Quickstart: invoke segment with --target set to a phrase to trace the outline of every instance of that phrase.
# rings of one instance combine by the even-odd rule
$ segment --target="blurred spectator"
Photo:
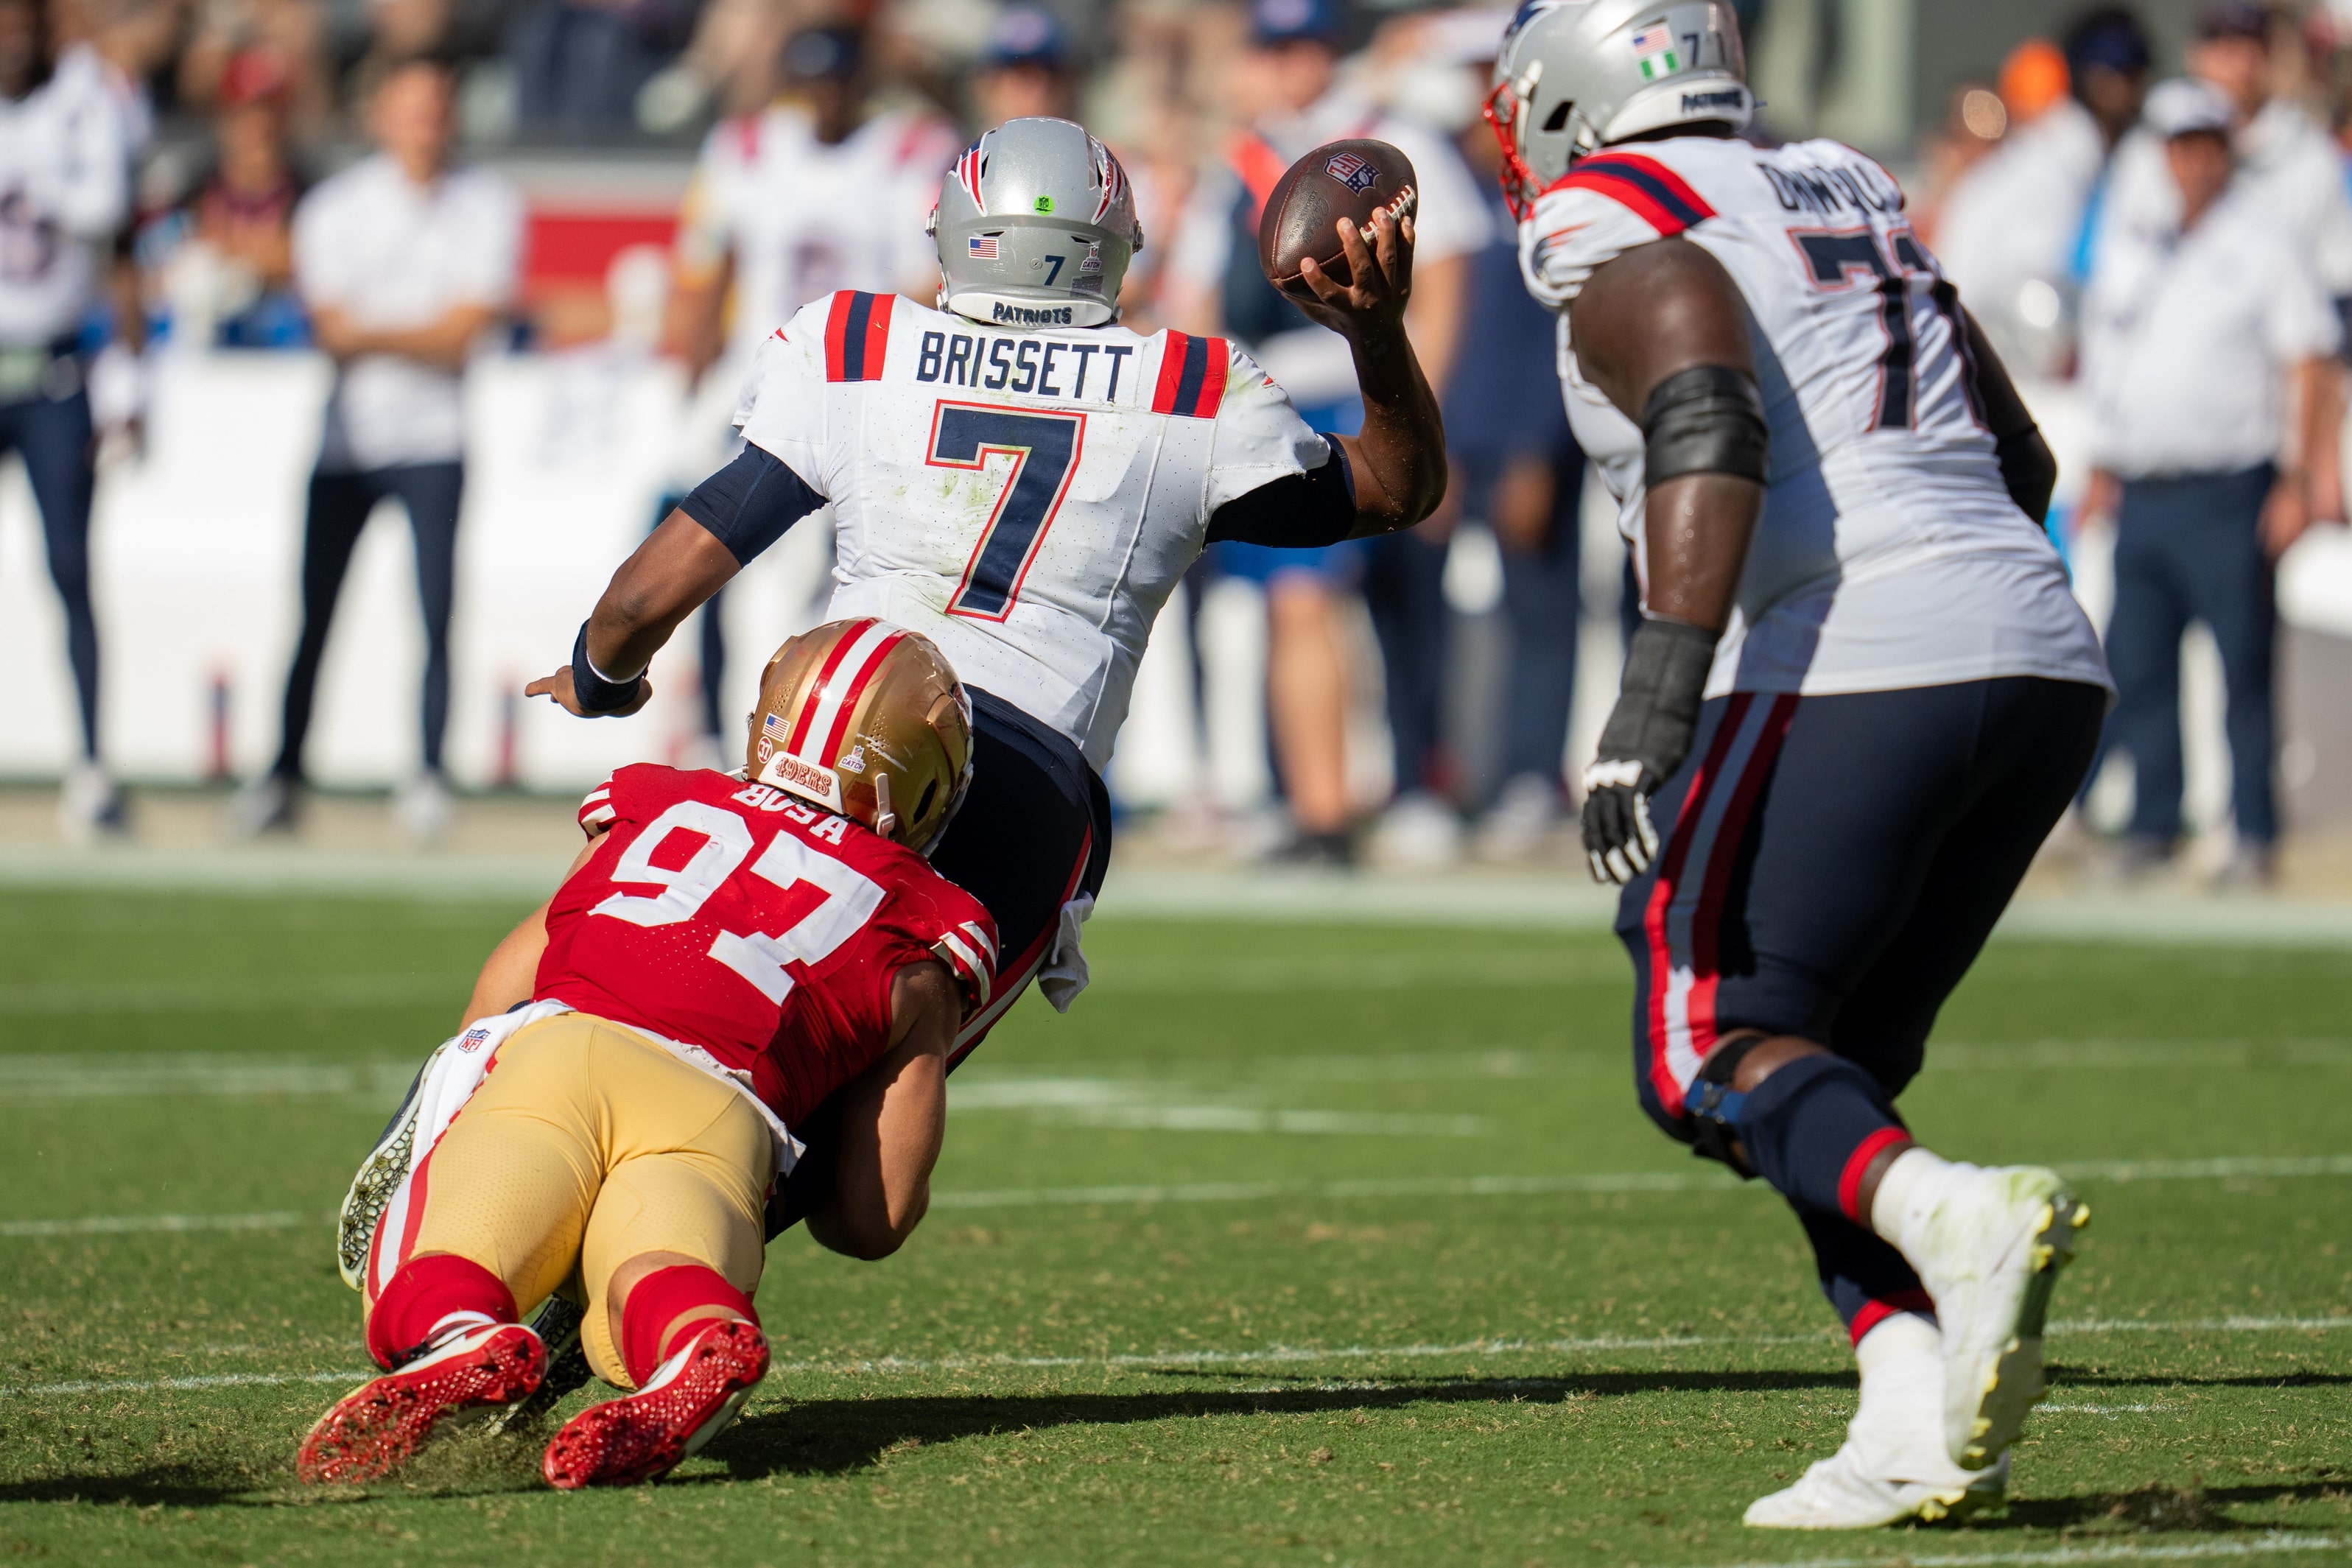
[[[954,131],[934,115],[901,108],[868,115],[864,37],[853,28],[816,27],[793,34],[781,50],[779,97],[760,110],[720,123],[706,140],[681,216],[677,244],[676,337],[692,377],[725,395],[721,405],[706,410],[711,435],[675,476],[683,490],[731,456],[740,443],[729,423],[735,392],[759,344],[804,305],[845,287],[930,298],[938,290],[936,251],[925,230],[941,176],[958,151]],[[700,612],[705,737],[715,745],[729,728],[720,694],[726,661],[719,596]]]
[[[2146,131],[2162,153],[2176,197],[2171,215],[2112,222],[2104,234],[2085,302],[2084,361],[2095,423],[2094,515],[2115,504],[2116,589],[2106,643],[2119,694],[2110,737],[2133,758],[2137,799],[2119,862],[2131,873],[2168,860],[2181,831],[2182,774],[2179,676],[2182,632],[2202,620],[2219,644],[2225,674],[2237,847],[2225,878],[2249,883],[2271,880],[2277,826],[2273,784],[2273,562],[2314,518],[2342,517],[2332,385],[2338,325],[2288,217],[2272,207],[2269,190],[2233,167],[2231,136],[2237,106],[2206,82],[2166,82],[2147,99]],[[2286,440],[2285,410],[2300,415],[2294,441]]]
[[[1445,384],[1464,318],[1471,255],[1487,242],[1487,210],[1459,155],[1444,137],[1391,114],[1338,80],[1339,15],[1332,0],[1253,0],[1248,45],[1228,72],[1235,107],[1246,126],[1230,136],[1220,165],[1208,171],[1192,193],[1170,263],[1166,308],[1172,324],[1195,331],[1224,331],[1244,341],[1316,429],[1351,434],[1360,420],[1349,349],[1338,335],[1313,324],[1264,278],[1255,235],[1264,203],[1290,163],[1320,143],[1353,137],[1374,137],[1400,147],[1414,166],[1420,187],[1413,287],[1407,325],[1432,384]],[[1265,584],[1269,612],[1268,704],[1277,769],[1296,831],[1288,858],[1346,863],[1354,853],[1345,765],[1344,706],[1347,681],[1336,600],[1358,578],[1364,551],[1353,544],[1309,553],[1228,543],[1218,549],[1221,570]],[[1435,662],[1441,650],[1417,646],[1389,663],[1401,669]],[[1396,781],[1408,793],[1423,785],[1419,768]]]
[[[62,70],[52,71],[48,21],[39,0],[0,0],[0,449],[21,455],[40,517],[50,573],[65,611],[68,653],[79,702],[82,748],[60,797],[61,827],[75,839],[125,827],[122,800],[100,761],[99,645],[90,596],[89,537],[93,487],[93,422],[81,333],[106,278],[103,256],[128,217],[129,188],[122,121],[112,104]]]
[[[197,173],[188,196],[143,227],[139,245],[142,266],[156,283],[162,330],[183,346],[273,349],[300,347],[310,342],[309,322],[294,289],[293,214],[305,188],[288,144],[287,123],[293,87],[290,74],[275,52],[255,49],[233,57],[218,80],[211,162]]]
[[[541,0],[517,16],[509,31],[509,51],[517,71],[519,120],[524,129],[544,134],[594,137],[634,129],[637,122],[639,95],[692,36],[698,7],[695,0]],[[436,5],[440,0],[394,0],[400,4]]]
[[[992,129],[1012,119],[1035,117],[1071,118],[1076,88],[1066,31],[1052,13],[1039,6],[1021,5],[1008,7],[998,19],[971,81],[971,96],[981,131]]]
[[[1997,149],[1959,177],[1940,211],[1933,242],[1937,258],[2004,357],[2024,369],[2044,374],[2063,373],[2071,364],[2070,303],[2079,279],[2079,256],[2114,150],[2134,123],[2146,93],[2150,56],[2147,35],[2132,11],[2114,6],[2080,16],[2066,36],[2063,52],[2068,91],[2033,116],[2026,113],[2042,83],[2004,80],[2021,95],[2016,104],[2002,101],[2009,123]],[[2047,60],[2032,74],[2047,77]]]
[[[279,111],[287,126],[299,134],[316,135],[327,126],[334,106],[325,47],[325,18],[319,0],[200,0],[192,16],[191,35],[176,72],[176,89],[182,107],[197,111],[215,110],[232,95],[232,77],[255,69],[248,62],[257,57],[272,61],[283,79]]]
[[[302,572],[303,626],[286,688],[282,747],[272,769],[239,800],[236,822],[247,833],[293,825],[316,683],[337,598],[356,542],[375,506],[390,497],[402,501],[413,529],[427,648],[421,702],[422,769],[396,800],[396,818],[416,838],[432,839],[446,827],[452,810],[441,765],[449,695],[448,633],[463,477],[465,368],[480,340],[509,307],[515,290],[522,234],[521,199],[500,176],[448,164],[454,131],[451,77],[439,62],[420,59],[388,68],[365,104],[368,126],[379,152],[311,191],[296,212],[293,238],[296,282],[310,310],[317,340],[339,368],[316,469],[310,480]]]
[[[1563,772],[1574,686],[1581,597],[1579,518],[1585,460],[1569,428],[1556,369],[1556,319],[1530,298],[1520,280],[1517,229],[1493,177],[1500,163],[1500,146],[1482,123],[1461,139],[1484,172],[1496,238],[1476,256],[1463,351],[1442,395],[1455,484],[1465,515],[1483,517],[1494,530],[1504,564],[1503,608],[1510,638],[1503,693],[1503,779],[1480,824],[1478,849],[1488,859],[1512,862],[1537,849],[1557,825],[1564,800]]]
[[[2352,300],[2352,193],[2347,193],[2344,154],[2334,140],[2300,103],[2276,92],[2273,13],[2254,0],[2210,0],[2200,15],[2196,38],[2185,55],[2191,76],[2211,86],[2228,100],[2236,118],[2233,142],[2238,162],[2232,183],[2289,227],[2331,300]],[[2181,198],[2160,140],[2144,131],[2118,153],[2111,203],[2122,223],[2146,225],[2178,221]]]

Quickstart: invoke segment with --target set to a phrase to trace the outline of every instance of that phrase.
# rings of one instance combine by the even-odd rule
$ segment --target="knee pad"
[[[1688,1125],[1696,1154],[1731,1167],[1745,1181],[1756,1176],[1737,1158],[1730,1145],[1738,1135],[1738,1124],[1749,1096],[1731,1088],[1739,1064],[1767,1037],[1750,1034],[1718,1046],[1705,1060],[1685,1102]]]
[[[760,1321],[750,1296],[735,1289],[715,1270],[701,1265],[681,1264],[656,1270],[635,1283],[623,1312],[622,1357],[632,1382],[641,1389],[665,1359],[664,1332],[684,1313],[699,1307],[723,1308],[758,1326]]]

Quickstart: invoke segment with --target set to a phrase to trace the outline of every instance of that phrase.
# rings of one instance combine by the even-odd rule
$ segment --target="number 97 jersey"
[[[1152,623],[1175,584],[1201,553],[1213,512],[1258,487],[1330,462],[1330,451],[1257,366],[1225,340],[1057,324],[1054,308],[1022,312],[1042,319],[996,327],[921,307],[906,298],[845,291],[808,306],[761,347],[736,419],[746,441],[780,459],[834,509],[837,583],[828,618],[872,616],[920,632],[939,644],[963,681],[1011,703],[1071,737],[1098,771],[1107,764]]]
[[[971,1013],[986,1004],[993,981],[994,925],[978,901],[942,877],[918,853],[842,817],[807,806],[776,789],[713,772],[635,764],[619,769],[581,806],[583,827],[604,831],[594,852],[551,900],[535,997],[702,1049],[748,1085],[789,1127],[887,1051],[893,1030],[892,985],[899,968],[934,958],[947,965]]]

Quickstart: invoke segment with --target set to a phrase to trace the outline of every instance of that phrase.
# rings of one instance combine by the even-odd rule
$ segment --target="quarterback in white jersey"
[[[1855,1342],[1862,1404],[1843,1448],[1747,1512],[1753,1526],[1853,1529],[1972,1511],[2002,1496],[2011,1445],[2042,1388],[2039,1345],[2052,1286],[2086,1213],[2051,1170],[1950,1163],[1913,1142],[1893,1103],[1918,1070],[1938,1009],[1971,962],[2088,765],[2108,695],[2101,653],[2041,526],[2056,468],[2004,370],[1904,217],[1900,188],[1867,157],[1829,141],[1764,151],[1735,138],[1753,112],[1735,17],[1725,0],[1527,0],[1506,34],[1490,100],[1529,290],[1559,312],[1559,367],[1572,425],[1620,501],[1642,580],[1643,618],[1629,643],[1621,692],[1585,777],[1584,838],[1596,878],[1623,885],[1617,926],[1636,973],[1634,1053],[1641,1103],[1664,1132],[1783,1194],[1812,1243],[1822,1289]]]
[[[1002,984],[957,1042],[959,1061],[1034,977],[1059,1007],[1086,983],[1076,934],[1107,864],[1110,821],[1102,780],[1150,627],[1172,587],[1212,538],[1305,548],[1412,526],[1433,509],[1444,489],[1444,440],[1434,400],[1402,328],[1411,267],[1412,220],[1376,215],[1369,233],[1341,225],[1351,284],[1309,269],[1302,306],[1350,343],[1367,411],[1360,436],[1317,435],[1250,359],[1223,339],[1129,331],[1117,321],[1120,277],[1142,237],[1126,173],[1104,145],[1066,120],[1013,120],[966,151],[940,187],[932,228],[945,283],[938,310],[887,294],[845,290],[811,304],[763,343],[739,415],[745,450],[700,486],[617,572],[561,671],[528,688],[583,715],[635,712],[649,690],[642,672],[680,621],[799,518],[828,504],[837,520],[836,588],[830,613],[920,630],[951,660],[974,703],[974,783],[933,864],[987,905],[999,931]],[[845,644],[844,680],[863,655]]]
[[[807,307],[761,349],[737,421],[748,443],[780,460],[834,505],[838,567],[829,618],[872,615],[921,632],[939,644],[963,676],[1068,737],[1097,772],[1107,766],[1148,636],[1164,601],[1201,551],[1218,510],[1274,481],[1327,467],[1332,452],[1251,360],[1228,340],[1163,331],[1146,337],[1118,325],[1002,328],[885,296],[843,293]]]

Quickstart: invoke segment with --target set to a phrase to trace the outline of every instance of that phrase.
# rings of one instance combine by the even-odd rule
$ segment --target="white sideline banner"
[[[214,760],[215,683],[226,683],[228,759],[240,779],[267,768],[276,754],[286,671],[297,636],[304,502],[331,372],[317,354],[226,353],[165,356],[158,367],[144,459],[113,465],[100,478],[91,545],[102,654],[101,732],[109,763],[131,779],[188,781],[205,779]],[[615,566],[643,536],[673,477],[687,407],[676,366],[596,350],[482,359],[470,380],[467,480],[459,538],[447,767],[463,787],[498,781],[509,722],[514,724],[514,780],[536,789],[583,789],[622,762],[674,758],[697,731],[697,642],[691,622],[656,665],[656,701],[635,718],[584,723],[519,695],[521,684],[566,662],[576,627]],[[417,768],[422,647],[412,537],[397,503],[386,503],[372,520],[351,563],[326,655],[308,754],[310,776],[328,785],[390,785]],[[0,662],[16,687],[0,727],[0,776],[56,776],[76,755],[78,724],[58,607],[20,465],[0,469]],[[733,643],[728,687],[748,712],[766,651],[806,623],[830,556],[823,529],[805,528],[740,578],[726,609]]]

